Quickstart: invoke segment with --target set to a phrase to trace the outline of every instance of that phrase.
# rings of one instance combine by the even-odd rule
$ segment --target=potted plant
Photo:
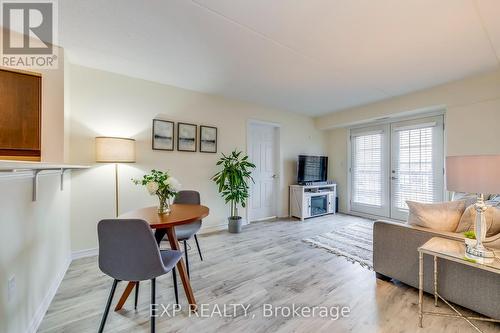
[[[170,207],[170,199],[176,196],[181,186],[179,182],[173,177],[172,177],[166,172],[156,170],[152,169],[150,174],[144,175],[142,179],[131,179],[135,183],[133,184],[145,186],[150,195],[155,195],[159,198],[158,214],[169,214],[171,210]]]
[[[465,239],[465,243],[467,247],[473,246],[477,243],[476,238],[475,232],[473,231],[468,231],[464,232]]]
[[[218,166],[222,166],[222,170],[216,173],[211,179],[217,184],[219,192],[224,199],[226,204],[230,202],[230,215],[228,219],[228,231],[232,233],[237,233],[241,232],[242,222],[242,218],[238,214],[238,206],[246,207],[246,201],[249,195],[249,190],[248,181],[253,179],[251,176],[251,171],[255,168],[254,164],[248,161],[248,156],[241,153],[241,151],[234,150],[229,156],[223,155],[216,165]]]

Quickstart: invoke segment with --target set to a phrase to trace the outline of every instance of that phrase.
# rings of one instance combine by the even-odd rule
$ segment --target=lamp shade
[[[446,158],[447,186],[448,190],[456,192],[478,193],[485,194],[496,194],[500,193],[500,155],[480,155],[478,156],[451,156]]]
[[[95,143],[96,161],[104,163],[131,163],[135,162],[135,140],[133,139],[113,137],[95,137]]]

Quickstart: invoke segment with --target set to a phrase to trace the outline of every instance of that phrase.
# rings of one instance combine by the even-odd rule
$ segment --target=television
[[[299,155],[298,157],[297,180],[299,184],[303,184],[313,182],[327,182],[328,156],[313,156]]]

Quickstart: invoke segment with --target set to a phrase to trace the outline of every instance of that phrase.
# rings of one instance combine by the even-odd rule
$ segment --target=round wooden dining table
[[[158,229],[162,228],[166,230],[171,249],[181,251],[175,231],[175,226],[186,224],[200,220],[209,215],[209,208],[202,205],[180,204],[172,204],[170,214],[158,214],[158,208],[154,206],[139,209],[122,214],[117,218],[122,219],[138,219],[146,221],[152,229]],[[177,267],[191,310],[196,310],[196,302],[187,273],[185,264],[182,257],[177,264]],[[137,282],[129,282],[115,308],[115,312],[121,309],[135,286]]]

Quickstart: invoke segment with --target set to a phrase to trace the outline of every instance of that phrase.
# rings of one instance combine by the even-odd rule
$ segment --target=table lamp
[[[135,163],[135,139],[112,137],[101,137],[95,137],[95,142],[96,162],[101,163],[115,163],[115,213],[117,218],[119,214],[119,208],[118,167],[118,163]]]
[[[466,253],[469,257],[476,258],[494,258],[494,252],[484,247],[483,242],[485,238],[487,230],[486,220],[484,213],[488,208],[484,201],[484,194],[496,194],[500,193],[500,155],[481,155],[479,156],[452,156],[446,158],[447,186],[448,190],[456,192],[477,193],[477,202],[475,203],[476,217],[475,225],[476,245],[466,248]]]

